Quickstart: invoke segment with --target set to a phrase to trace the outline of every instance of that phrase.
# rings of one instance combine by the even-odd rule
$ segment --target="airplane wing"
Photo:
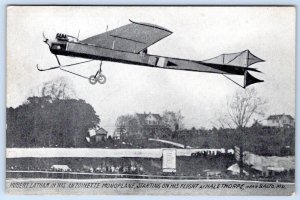
[[[146,23],[142,23],[134,22],[130,20],[131,23],[109,31],[98,35],[93,36],[84,40],[80,41],[81,43],[90,44],[98,46],[105,48],[111,48],[116,50],[130,52],[134,53],[138,53],[157,42],[162,39],[172,34],[172,32],[162,27],[152,24]]]

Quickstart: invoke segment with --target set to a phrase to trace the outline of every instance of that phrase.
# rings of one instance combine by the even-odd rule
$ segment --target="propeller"
[[[47,39],[43,31],[42,37],[43,35],[43,42],[45,42],[49,47],[50,48],[52,43],[48,38]]]

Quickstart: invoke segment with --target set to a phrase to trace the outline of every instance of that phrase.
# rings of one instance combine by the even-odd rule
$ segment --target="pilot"
[[[143,50],[139,53],[142,55],[143,57],[146,53],[147,55],[147,48]]]

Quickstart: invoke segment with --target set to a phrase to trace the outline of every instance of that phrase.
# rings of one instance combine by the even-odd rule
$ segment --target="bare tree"
[[[72,85],[69,81],[62,77],[60,77],[44,83],[43,83],[41,87],[35,89],[35,91],[31,91],[31,96],[39,96],[41,97],[50,96],[52,100],[57,99],[76,99],[76,95],[74,89],[73,91]]]
[[[182,130],[184,128],[183,119],[184,118],[181,114],[181,113],[180,109],[179,111],[175,113],[176,112],[165,110],[162,116],[162,119],[163,123],[173,131]]]
[[[120,129],[121,135],[122,138],[122,134],[128,133],[131,134],[137,134],[138,132],[138,123],[136,118],[132,115],[126,114],[128,115],[122,115],[118,117],[115,123],[115,126]]]
[[[259,117],[264,116],[264,114],[266,102],[265,100],[258,96],[257,91],[253,88],[249,89],[244,89],[246,90],[236,92],[231,98],[227,98],[227,102],[226,109],[225,113],[220,115],[217,119],[217,121],[220,125],[223,128],[227,127],[232,128],[242,128],[246,127],[254,116]]]
[[[244,89],[246,90],[236,92],[231,98],[227,98],[226,113],[217,119],[222,128],[223,127],[235,128],[238,134],[238,138],[239,144],[237,144],[239,147],[239,152],[236,152],[239,156],[240,177],[242,178],[244,173],[243,168],[244,168],[243,159],[244,134],[244,129],[248,124],[253,117],[264,116],[264,113],[266,101],[257,95],[257,91],[253,88],[251,89]]]

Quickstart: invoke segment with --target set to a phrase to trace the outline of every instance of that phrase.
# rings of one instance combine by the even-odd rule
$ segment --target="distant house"
[[[150,137],[160,137],[164,135],[165,134],[169,133],[170,129],[163,123],[162,118],[159,114],[155,114],[150,112],[151,113],[136,113],[135,116],[136,119],[138,124],[138,133],[145,136]]]
[[[295,127],[295,122],[294,118],[290,115],[282,114],[278,115],[270,115],[267,119],[267,126],[272,127]]]
[[[171,130],[166,123],[164,123],[162,118],[159,114],[151,113],[152,112],[148,113],[143,112],[145,113],[135,113],[134,115],[130,115],[130,117],[126,116],[122,124],[117,127],[116,128],[112,137],[114,139],[120,139],[123,135],[124,137],[131,136],[154,138],[161,138],[165,136],[170,135]]]
[[[146,113],[140,114],[142,113],[136,113],[136,116],[140,125],[162,125],[162,117],[158,114],[154,114],[150,112],[151,113]]]
[[[89,137],[87,139],[88,142],[97,143],[101,141],[105,141],[107,138],[107,136],[108,132],[104,129],[98,126],[94,129],[89,130]]]
[[[96,130],[95,141],[97,143],[101,141],[105,141],[107,137],[108,132],[104,129],[103,128],[99,128]]]

